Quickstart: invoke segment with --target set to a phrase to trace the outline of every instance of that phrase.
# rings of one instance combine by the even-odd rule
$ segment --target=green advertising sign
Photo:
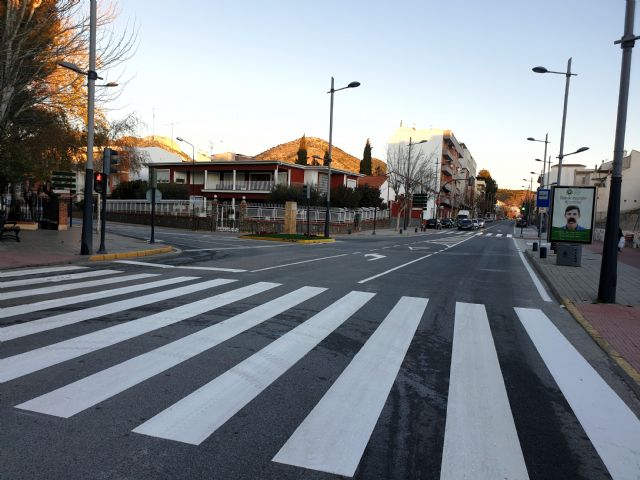
[[[595,217],[595,187],[561,187],[553,187],[552,198],[552,207],[551,222],[548,240],[552,242],[575,243],[592,243],[593,232]]]

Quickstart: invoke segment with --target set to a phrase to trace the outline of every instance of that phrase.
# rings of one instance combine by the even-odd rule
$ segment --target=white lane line
[[[512,238],[515,247],[518,253],[525,268],[529,274],[531,278],[543,301],[548,302],[552,301],[551,297],[549,296],[542,284],[528,263],[519,247],[515,238]]]
[[[346,256],[349,254],[341,254],[339,255],[330,256],[295,262],[268,267],[260,269],[252,270],[251,273],[258,272],[285,267],[289,266],[301,264],[318,261],[322,260]]]
[[[487,235],[485,236],[491,236],[494,234],[490,232],[485,234]]]
[[[502,233],[498,233],[497,232],[496,237],[501,237],[504,235]]]
[[[100,330],[84,335],[9,357],[0,359],[0,382],[11,380],[118,343],[166,326],[171,325],[214,309],[266,291],[280,285],[274,283],[261,282],[217,295],[161,312]],[[212,287],[219,285],[219,279],[210,282]]]
[[[484,235],[484,232],[480,232],[476,233],[476,236],[480,236]]]
[[[246,270],[240,269],[236,269],[216,267],[204,267],[182,266],[168,265],[146,262],[123,260],[118,260],[114,262],[116,263],[127,264],[160,268],[169,269],[186,269],[195,270],[214,271],[218,271],[232,273],[239,273],[246,272]]]
[[[11,288],[42,283],[53,283],[80,279],[110,275],[116,273],[123,273],[122,271],[110,270],[95,270],[88,272],[69,274],[46,277],[25,279],[2,282],[0,284],[0,289],[5,288]]]
[[[85,269],[89,267],[79,266],[61,266],[59,267],[51,267],[35,269],[29,269],[11,270],[0,272],[0,278],[8,278],[13,277],[33,275],[47,273],[64,272]]]
[[[487,316],[483,305],[456,302],[456,306],[444,443],[440,480],[474,479],[479,480],[511,479],[526,480],[528,475],[513,418]]]
[[[121,283],[146,277],[140,277],[140,273],[135,275],[127,275],[115,277],[111,277],[97,280],[44,287],[33,289],[12,291],[10,292],[0,293],[0,300],[5,300],[57,293],[65,291],[96,287],[117,283]],[[151,276],[157,276],[157,274],[147,274],[147,277]],[[122,273],[118,271],[110,271],[110,273]]]
[[[438,253],[439,252],[434,252],[403,264],[397,266],[385,271],[362,280],[358,281],[359,284],[362,284],[380,277],[407,266],[414,263],[418,262]],[[470,236],[458,241],[452,245],[447,245],[447,249],[458,245],[474,237]],[[438,243],[434,241],[430,243]]]
[[[348,294],[242,362],[194,392],[137,427],[132,432],[193,444],[199,445],[222,425],[309,352],[372,298],[374,293],[353,291]]]
[[[613,479],[637,479],[640,471],[640,422],[638,418],[565,337],[542,311],[537,309],[515,308],[516,313],[543,360]]]
[[[31,303],[2,308],[0,310],[0,318],[4,318],[12,316],[75,304],[93,300],[103,300],[112,296],[131,293],[163,285],[157,282],[150,282],[150,283],[130,285],[125,287],[82,294],[70,297],[62,298],[57,298]],[[158,276],[154,274],[139,274],[130,276],[129,280],[142,279]]]
[[[508,237],[506,238],[513,238],[513,236],[514,235],[510,234],[505,235]]]
[[[300,425],[273,459],[273,461],[350,477],[354,474],[379,417],[428,302],[425,298],[402,297],[316,406]]]
[[[297,290],[173,342],[82,379],[19,405],[16,408],[67,418],[118,394],[233,337],[325,291],[327,288],[311,287],[303,287]]]
[[[0,329],[0,341],[6,341],[50,330],[123,311],[199,291],[206,288],[210,288],[211,285],[195,284],[187,286],[114,302],[71,312],[67,312],[60,314],[42,318],[38,320],[12,325]],[[156,282],[156,287],[160,287],[198,279],[198,277],[175,277]],[[228,283],[232,280],[221,280],[221,284]]]

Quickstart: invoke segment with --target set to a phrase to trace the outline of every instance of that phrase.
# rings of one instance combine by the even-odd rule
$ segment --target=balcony
[[[447,164],[442,164],[441,167],[442,173],[446,175],[447,176],[452,177],[453,175],[453,171],[451,167]]]
[[[442,191],[449,193],[451,193],[452,189],[452,187],[451,183],[447,183],[442,186]]]
[[[443,149],[443,157],[448,161],[454,161],[455,159],[454,155],[453,157],[452,155],[448,149],[444,148]]]
[[[451,200],[448,198],[443,196],[441,197],[440,198],[440,205],[451,207]]]

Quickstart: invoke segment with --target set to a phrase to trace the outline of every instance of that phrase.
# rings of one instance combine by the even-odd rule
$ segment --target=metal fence
[[[34,222],[38,222],[43,220],[43,215],[45,207],[43,197],[35,195],[30,196],[27,200],[20,197],[13,197],[9,194],[0,195],[0,210],[8,212],[12,220]]]

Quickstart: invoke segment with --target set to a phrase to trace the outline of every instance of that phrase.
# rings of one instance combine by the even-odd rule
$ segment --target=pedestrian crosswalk
[[[171,277],[110,271],[103,276],[119,280],[122,286],[100,292],[75,292],[83,287],[68,288],[52,299],[38,300],[44,287],[28,288],[30,284],[3,282],[0,292],[0,318],[7,319],[0,328],[1,347],[28,336],[39,339],[35,348],[16,346],[11,355],[0,354],[0,387],[12,389],[13,381],[57,366],[58,372],[73,368],[69,361],[81,357],[89,365],[105,349],[227,306],[234,306],[223,319],[159,346],[133,353],[106,368],[94,368],[87,374],[43,391],[20,384],[20,393],[27,396],[12,407],[65,420],[81,414],[83,422],[92,422],[93,408],[128,391],[133,393],[162,384],[162,374],[219,346],[293,309],[304,318],[242,360],[130,428],[137,435],[196,446],[221,433],[219,429],[270,388],[278,388],[278,380],[298,371],[299,364],[339,330],[366,317],[377,325],[351,357],[321,397],[277,447],[272,461],[281,464],[346,476],[355,475],[421,323],[433,315],[427,298],[402,296],[377,303],[379,293],[360,291],[334,292],[328,288],[309,285],[294,287],[280,283],[223,278]],[[504,379],[486,306],[458,301],[454,308],[450,366],[440,479],[528,478],[527,465],[509,399],[509,387]],[[519,322],[550,372],[613,478],[631,478],[640,462],[640,421],[539,308],[514,308],[512,322]],[[49,341],[48,332],[78,332],[64,329],[98,317],[107,320],[95,330],[58,341]],[[67,278],[52,281],[61,286],[74,285],[77,278],[65,273]],[[140,307],[153,305],[156,313],[127,315]],[[34,277],[58,273],[50,270],[30,274]],[[40,311],[34,320],[23,316]],[[70,311],[49,311],[71,306]]]
[[[480,231],[481,232],[473,231],[465,231],[449,230],[443,234],[456,237],[476,236],[480,236],[496,238],[511,238],[514,236],[511,234],[507,234],[490,232]]]

